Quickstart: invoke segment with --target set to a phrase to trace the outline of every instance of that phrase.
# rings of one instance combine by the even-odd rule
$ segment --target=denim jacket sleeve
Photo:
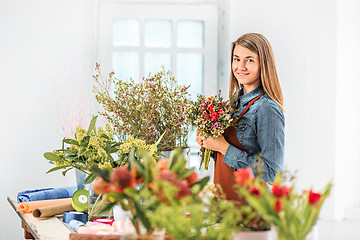
[[[270,99],[267,99],[258,106],[254,119],[255,123],[255,130],[256,138],[252,144],[257,144],[264,164],[263,169],[263,181],[272,183],[277,172],[282,171],[284,166],[284,144],[285,132],[284,134],[285,123],[284,116],[279,106],[275,102]],[[228,148],[223,160],[228,166],[234,170],[241,168],[246,168],[249,166],[254,169],[254,165],[257,159],[257,153],[253,154],[249,154],[246,152],[239,149],[232,145],[231,144]]]

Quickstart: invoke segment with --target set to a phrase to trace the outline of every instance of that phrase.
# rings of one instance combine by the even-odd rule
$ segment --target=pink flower
[[[253,180],[254,180],[255,177],[254,177],[252,169],[249,167],[248,167],[245,169],[241,168],[238,170],[234,172],[235,177],[235,181],[240,185],[243,186],[248,185],[249,182]]]

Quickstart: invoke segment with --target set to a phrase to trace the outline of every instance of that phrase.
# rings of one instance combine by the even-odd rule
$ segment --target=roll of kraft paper
[[[76,210],[72,207],[72,203],[64,203],[66,204],[61,204],[52,206],[44,207],[37,208],[33,210],[33,216],[37,218],[40,218],[54,216],[59,214],[63,214],[63,212],[68,211],[72,211]]]
[[[44,200],[40,201],[24,202],[19,204],[17,208],[17,210],[22,212],[25,213],[31,213],[34,209],[43,207],[52,206],[56,205],[70,203],[71,205],[72,199],[70,198],[66,198],[62,199]]]
[[[44,200],[56,199],[65,198],[70,198],[77,189],[76,185],[71,187],[57,188],[49,188],[32,190],[28,190],[18,193],[17,197],[18,203],[23,202],[35,201]]]

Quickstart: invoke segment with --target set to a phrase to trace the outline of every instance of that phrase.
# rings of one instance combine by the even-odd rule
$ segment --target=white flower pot
[[[256,231],[238,232],[232,232],[232,239],[235,240],[272,240],[272,235],[270,230],[268,231]]]

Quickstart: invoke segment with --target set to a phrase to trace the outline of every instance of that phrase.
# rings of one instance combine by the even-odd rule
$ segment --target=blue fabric
[[[240,143],[243,145],[247,152],[241,150],[232,145],[229,146],[223,160],[228,166],[234,170],[241,168],[247,168],[249,165],[255,173],[254,165],[257,159],[256,155],[260,153],[264,164],[263,168],[263,181],[272,183],[277,172],[282,171],[284,167],[284,150],[285,128],[285,121],[283,113],[279,105],[266,94],[265,94],[257,100],[242,117],[239,121],[236,127],[236,134]],[[233,115],[238,116],[251,100],[264,92],[262,87],[260,87],[246,94],[241,93],[235,107],[240,110]]]
[[[35,189],[37,190],[28,190],[21,192],[18,193],[17,197],[18,203],[23,202],[54,199],[67,198],[71,198],[73,194],[77,189],[76,185],[71,187],[57,188]]]

